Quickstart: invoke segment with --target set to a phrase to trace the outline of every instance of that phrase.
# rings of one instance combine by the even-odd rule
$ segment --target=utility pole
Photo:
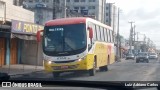
[[[136,42],[135,38],[136,34],[135,29],[136,25],[134,25],[134,47],[135,45],[135,40]]]
[[[66,5],[66,0],[64,0],[64,18],[66,18],[66,8],[67,10]]]
[[[56,17],[56,0],[53,0],[53,12],[52,15],[53,13],[52,18],[53,19],[57,18]]]
[[[117,48],[116,53],[117,57],[117,61],[120,60],[119,51],[120,47],[119,46],[119,37],[120,39],[119,34],[119,11],[120,11],[118,7],[118,17],[117,30]]]
[[[138,31],[137,33],[137,43],[139,38],[138,35]]]
[[[133,28],[132,24],[135,23],[132,21],[128,23],[130,23],[131,24],[130,37],[130,53],[132,53],[132,49],[133,41]]]
[[[134,39],[133,43],[134,49],[134,54],[136,49],[136,45],[135,34],[136,36],[135,29],[136,25],[134,25],[133,30]]]

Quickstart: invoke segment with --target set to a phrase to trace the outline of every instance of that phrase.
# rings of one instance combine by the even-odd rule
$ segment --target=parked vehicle
[[[149,53],[147,52],[143,52],[139,53],[136,57],[136,63],[143,62],[149,63]]]
[[[126,56],[126,60],[130,59],[134,60],[135,58],[134,54],[129,54]]]
[[[158,59],[158,55],[155,53],[149,53],[149,59]]]

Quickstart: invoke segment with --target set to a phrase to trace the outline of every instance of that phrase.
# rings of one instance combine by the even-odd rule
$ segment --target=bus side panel
[[[102,42],[95,42],[95,47],[94,51],[93,51],[96,56],[97,54],[97,67],[99,67],[114,63],[115,61],[115,57],[113,44]]]
[[[93,52],[94,52],[94,53],[97,57],[97,64],[96,62],[97,66],[98,67],[99,67],[103,66],[107,64],[107,49],[106,45],[101,42],[95,42],[95,48]]]

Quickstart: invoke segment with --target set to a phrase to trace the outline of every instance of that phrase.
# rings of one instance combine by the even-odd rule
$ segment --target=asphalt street
[[[160,64],[159,60],[150,60],[150,62],[148,63],[136,63],[135,60],[123,60],[120,62],[115,62],[114,64],[110,65],[109,66],[109,70],[107,72],[103,72],[97,71],[96,75],[94,76],[89,76],[87,72],[83,72],[73,73],[72,72],[62,73],[60,77],[57,79],[74,80],[80,80],[97,81],[160,81]],[[40,71],[42,72],[38,72],[22,75],[24,76],[11,77],[15,79],[18,78],[36,78],[49,79],[53,79],[52,74],[50,73],[44,72],[46,71]]]

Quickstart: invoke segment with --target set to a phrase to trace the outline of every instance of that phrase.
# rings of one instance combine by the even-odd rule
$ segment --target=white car
[[[149,59],[158,59],[158,55],[155,53],[150,53],[149,55]]]

